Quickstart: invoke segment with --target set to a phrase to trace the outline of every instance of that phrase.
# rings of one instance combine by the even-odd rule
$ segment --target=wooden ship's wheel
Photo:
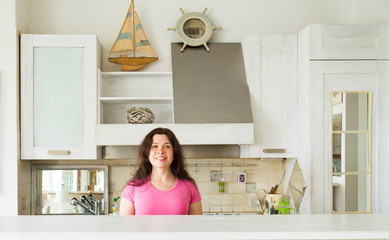
[[[184,51],[185,47],[189,45],[195,47],[203,45],[208,52],[210,48],[207,46],[207,42],[211,37],[214,30],[222,30],[222,27],[214,27],[211,22],[209,18],[204,14],[207,10],[206,7],[202,13],[192,12],[186,13],[180,8],[182,15],[178,20],[175,28],[168,28],[169,31],[175,31],[180,39],[183,43],[183,47],[181,48],[181,52]]]

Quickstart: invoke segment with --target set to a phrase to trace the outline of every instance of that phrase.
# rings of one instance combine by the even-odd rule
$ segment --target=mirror
[[[74,206],[69,203],[72,198],[80,199],[83,196],[88,197],[90,193],[95,198],[101,200],[101,209],[99,210],[100,214],[108,214],[108,166],[61,166],[57,165],[53,166],[44,166],[36,165],[32,167],[33,197],[33,215],[50,214],[88,214],[90,213],[78,205]]]
[[[372,92],[331,92],[332,104],[332,157],[331,161],[332,169],[332,213],[371,213],[371,106]]]

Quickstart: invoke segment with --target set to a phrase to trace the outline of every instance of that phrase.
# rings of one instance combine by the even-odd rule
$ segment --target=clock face
[[[184,44],[181,49],[181,53],[185,48],[187,46],[193,46],[195,47],[203,45],[208,52],[209,50],[207,45],[207,41],[211,38],[213,30],[221,30],[221,27],[214,27],[209,19],[205,14],[207,8],[204,9],[203,13],[193,12],[186,13],[180,8],[183,15],[177,20],[176,28],[168,28],[168,30],[174,30],[177,34]]]
[[[209,19],[203,14],[195,12],[191,12],[189,13],[185,13],[177,22],[176,31],[179,38],[185,43],[190,46],[199,46],[205,44],[211,38],[213,30],[213,26]]]
[[[199,19],[195,18],[193,18],[186,21],[183,26],[183,30],[186,36],[190,37],[188,38],[196,39],[201,38],[203,35],[204,37],[206,27],[204,23],[204,22]]]

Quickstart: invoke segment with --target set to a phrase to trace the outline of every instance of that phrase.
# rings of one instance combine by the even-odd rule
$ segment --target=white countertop
[[[343,215],[318,215],[262,215],[254,216],[250,215],[232,216],[65,216],[0,216],[0,239],[53,239],[57,240],[66,239],[105,239],[121,239],[167,239],[171,240],[178,239],[366,239],[389,238],[389,214],[371,214],[361,215],[357,214]]]

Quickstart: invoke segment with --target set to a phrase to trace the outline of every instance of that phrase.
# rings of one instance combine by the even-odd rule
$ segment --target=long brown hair
[[[153,136],[157,134],[160,135],[166,135],[171,143],[173,150],[173,160],[170,167],[173,174],[176,178],[184,180],[189,180],[195,184],[194,180],[189,174],[186,170],[185,166],[185,162],[181,146],[178,140],[175,135],[170,129],[164,128],[155,128],[146,135],[138,149],[139,153],[140,166],[139,167],[134,174],[132,178],[128,183],[129,185],[138,186],[142,185],[146,183],[152,171],[152,166],[149,160],[149,154],[153,139]]]

